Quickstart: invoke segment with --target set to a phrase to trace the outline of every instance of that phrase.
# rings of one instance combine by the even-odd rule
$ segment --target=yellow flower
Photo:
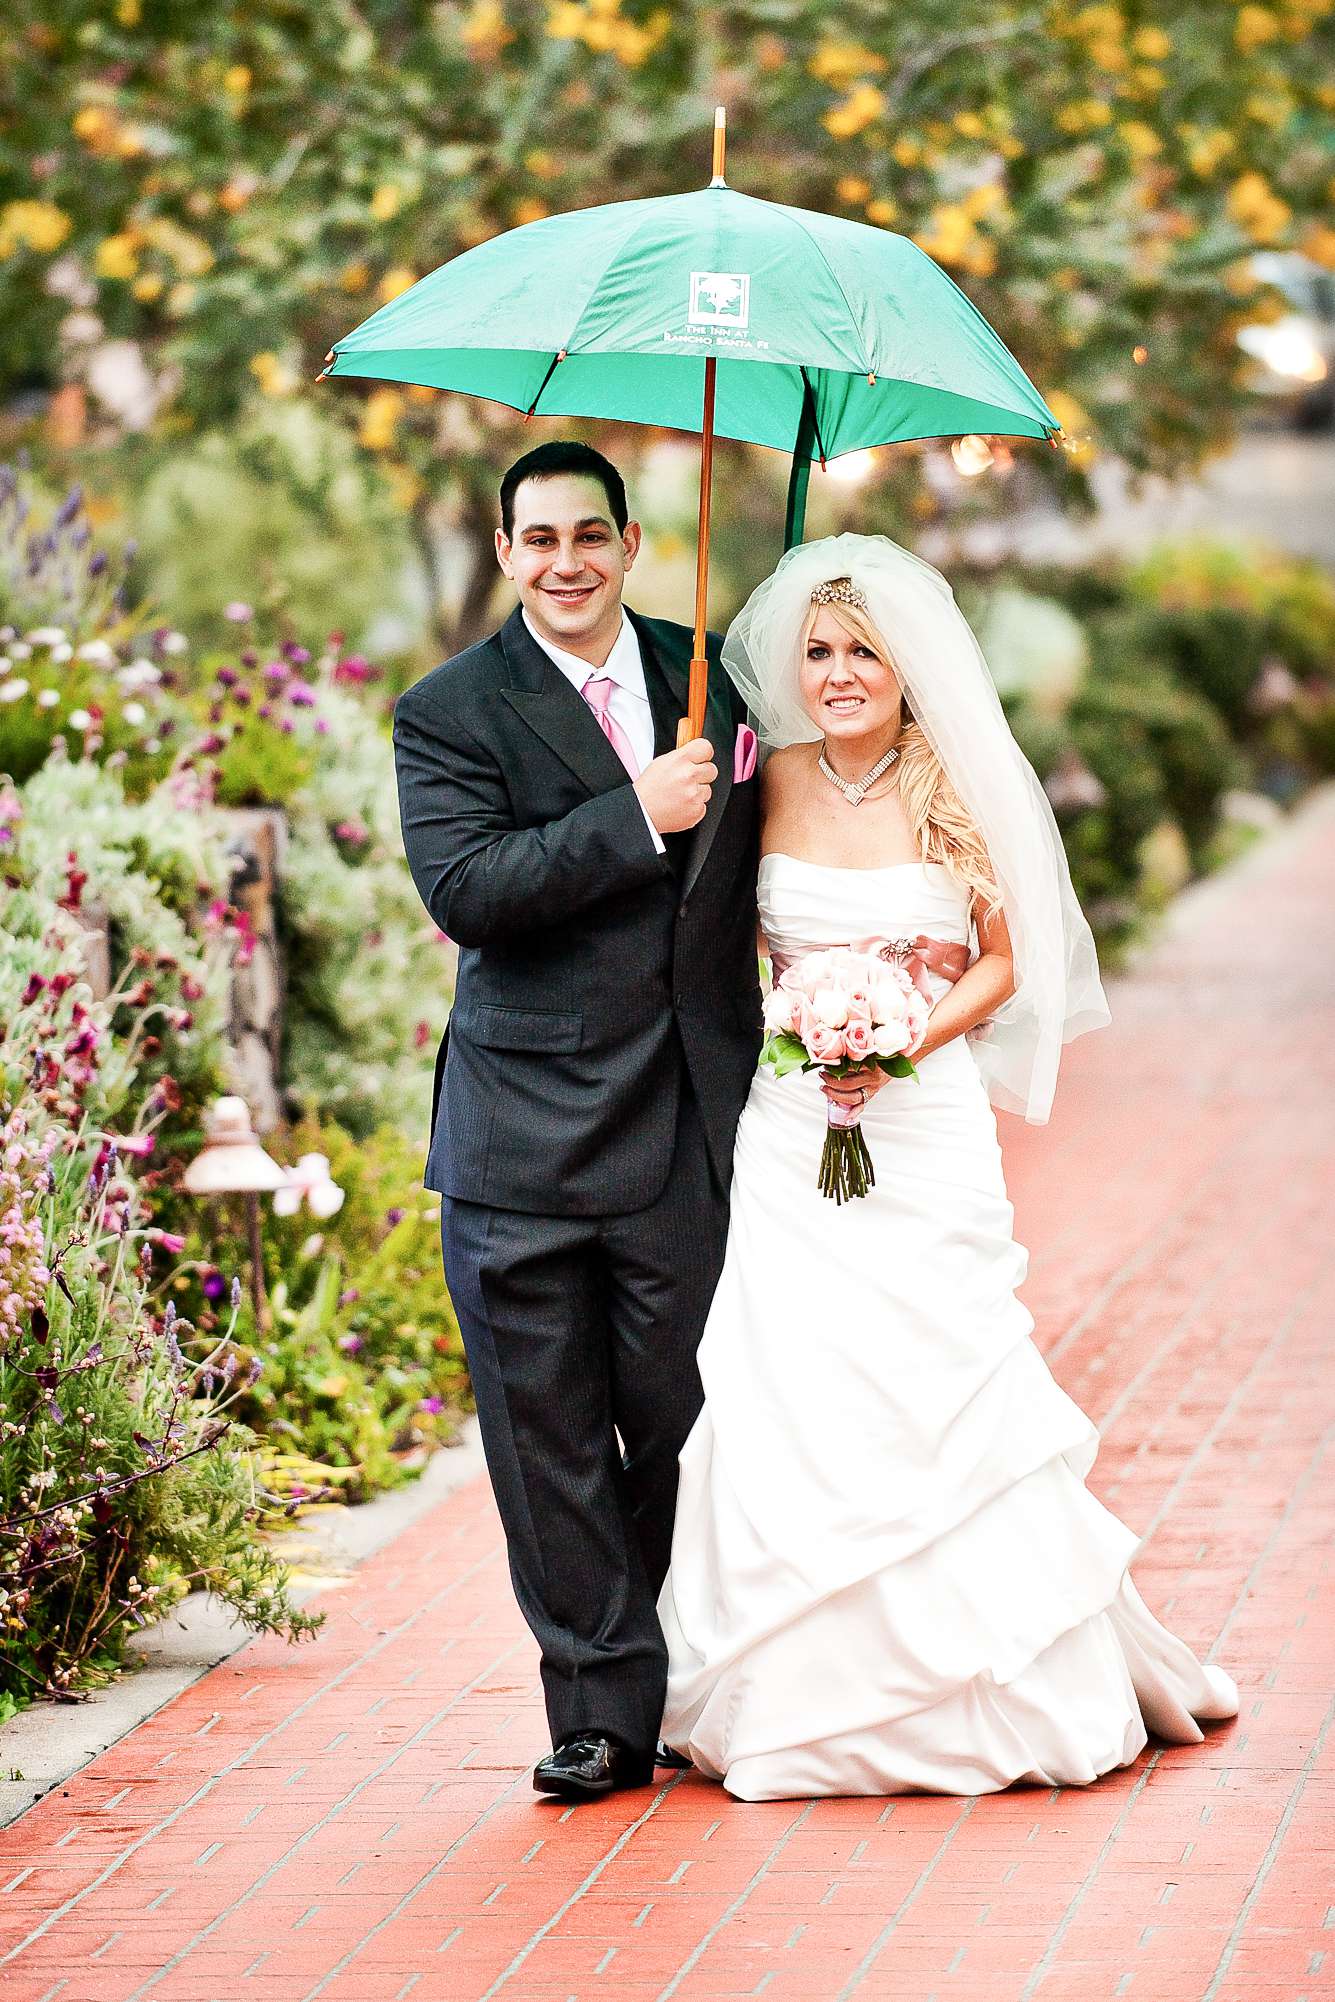
[[[392,445],[405,405],[405,398],[400,390],[382,385],[370,394],[364,407],[359,428],[359,440],[367,449],[379,451],[386,450]]]
[[[585,10],[579,0],[557,0],[549,8],[546,30],[548,36],[555,39],[576,40],[581,38],[585,21]]]
[[[365,290],[370,281],[371,275],[369,267],[362,261],[358,260],[348,263],[339,274],[338,282],[341,289],[350,293],[355,293]]]
[[[955,129],[964,138],[981,139],[985,134],[985,127],[982,119],[977,113],[967,111],[957,114],[954,120]]]
[[[897,219],[899,212],[897,204],[889,197],[878,197],[867,204],[865,212],[868,220],[879,226],[887,226]]]
[[[476,60],[493,61],[515,37],[507,22],[501,0],[475,0],[459,27],[460,39]]]
[[[529,151],[524,157],[523,165],[526,171],[538,180],[550,180],[558,173],[558,166],[552,155],[544,149],[536,148]]]
[[[137,252],[138,235],[131,231],[121,231],[106,238],[98,245],[94,261],[97,274],[106,279],[129,280],[137,274],[139,267]]]
[[[92,152],[108,156],[114,155],[119,126],[113,113],[104,105],[91,104],[83,106],[76,114],[71,126],[74,135]]]
[[[514,220],[516,224],[521,225],[542,219],[549,215],[550,211],[547,204],[535,197],[525,197],[516,202],[514,209]]]
[[[192,311],[196,303],[198,288],[193,282],[182,278],[172,285],[167,295],[166,306],[169,313],[174,317],[184,317]]]
[[[1189,127],[1183,137],[1188,138],[1187,159],[1193,173],[1200,179],[1209,179],[1235,145],[1234,135],[1220,128],[1199,132]]]
[[[297,371],[291,360],[266,350],[251,357],[249,370],[256,378],[265,396],[280,397],[293,393],[300,386]]]
[[[907,135],[895,140],[891,148],[892,155],[898,164],[909,167],[919,164],[922,158],[922,147],[919,141]]]
[[[1126,120],[1119,125],[1119,132],[1133,159],[1139,163],[1154,157],[1162,150],[1162,142],[1157,133],[1147,124],[1138,120]]]
[[[847,90],[857,81],[886,68],[886,58],[855,42],[828,39],[820,43],[807,65],[810,75],[837,90]]]
[[[1246,4],[1239,9],[1234,28],[1235,45],[1243,54],[1248,54],[1280,36],[1280,24],[1274,13],[1260,5]]]
[[[393,219],[401,206],[402,196],[399,188],[394,183],[384,183],[376,188],[369,204],[372,217],[378,222],[387,222]]]
[[[0,212],[0,257],[10,257],[20,245],[41,253],[48,253],[58,248],[68,236],[72,228],[71,217],[50,202],[34,199],[18,199],[7,204]]]
[[[409,266],[393,267],[384,273],[377,288],[377,296],[382,304],[390,302],[417,282],[417,274]]]
[[[1124,44],[1110,36],[1095,40],[1088,45],[1088,55],[1098,68],[1114,74],[1119,73],[1127,67],[1128,57]]]
[[[229,94],[238,97],[243,96],[249,92],[252,81],[252,72],[246,65],[233,65],[226,70],[223,77],[223,86]]]
[[[1287,91],[1280,85],[1268,91],[1259,91],[1249,95],[1244,107],[1248,117],[1254,122],[1278,130],[1285,124],[1293,109],[1293,100]]]
[[[149,272],[142,274],[134,279],[131,288],[134,297],[144,302],[151,302],[160,296],[164,288],[164,280],[156,273]]]
[[[926,253],[941,262],[949,264],[962,263],[976,236],[972,220],[959,204],[942,204],[934,209],[925,228],[915,233],[913,239]]]
[[[822,122],[831,135],[837,139],[846,139],[857,135],[877,119],[883,110],[885,101],[883,93],[870,84],[862,84],[854,88],[844,100],[824,115]]]
[[[1170,36],[1159,26],[1143,26],[1136,31],[1132,38],[1132,47],[1137,54],[1153,61],[1163,60],[1171,54],[1173,46]]]
[[[213,267],[215,258],[211,247],[200,237],[185,229],[169,217],[156,217],[143,224],[139,232],[141,239],[170,257],[182,275],[189,278],[201,276]]]
[[[116,18],[119,24],[126,27],[133,27],[139,24],[142,11],[141,0],[119,0],[116,9]]]
[[[1056,123],[1061,130],[1074,136],[1111,124],[1112,113],[1108,104],[1099,99],[1089,98],[1074,101],[1060,108],[1056,116]]]
[[[855,206],[866,202],[871,196],[871,184],[861,177],[848,175],[841,178],[836,185],[836,196],[840,203],[846,206]]]
[[[968,218],[975,222],[988,216],[1004,202],[1004,190],[997,182],[983,182],[969,191],[961,200],[960,207]]]
[[[1273,243],[1283,232],[1291,217],[1290,207],[1272,191],[1263,174],[1253,170],[1243,174],[1233,183],[1229,193],[1227,205],[1230,216],[1256,243]]]
[[[1299,249],[1311,259],[1328,269],[1335,270],[1335,228],[1320,222],[1312,222],[1299,241]]]

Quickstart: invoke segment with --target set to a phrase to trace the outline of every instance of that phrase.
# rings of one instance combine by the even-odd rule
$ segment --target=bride
[[[1236,1715],[1237,1691],[1222,1670],[1203,1664],[1146,1609],[1127,1572],[1138,1541],[1083,1485],[1097,1452],[1096,1428],[1056,1384],[1031,1340],[1032,1318],[1016,1297],[1027,1255],[1015,1242],[991,1103],[1046,1120],[1063,1042],[1108,1020],[1093,948],[1046,799],[1010,733],[973,634],[938,572],[885,538],[844,535],[795,548],[731,627],[722,656],[771,750],[764,772],[759,908],[768,951],[787,963],[815,946],[903,938],[935,1004],[916,1052],[917,1083],[872,1070],[824,1087],[815,1075],[757,1073],[738,1130],[727,1257],[698,1354],[706,1401],[682,1453],[672,1564],[658,1606],[670,1652],[664,1742],[742,1800],[930,1790],[973,1795],[1017,1782],[1080,1785],[1136,1759],[1148,1735],[1199,1743],[1198,1719]],[[877,1180],[867,1197],[836,1206],[817,1189],[826,1092],[858,1106]]]

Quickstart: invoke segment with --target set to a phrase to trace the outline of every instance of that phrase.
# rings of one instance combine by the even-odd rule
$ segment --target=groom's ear
[[[631,568],[641,548],[643,536],[641,525],[635,520],[628,520],[622,534],[626,570]]]
[[[513,577],[513,569],[511,559],[512,542],[502,527],[495,530],[495,548],[498,564],[507,577]]]

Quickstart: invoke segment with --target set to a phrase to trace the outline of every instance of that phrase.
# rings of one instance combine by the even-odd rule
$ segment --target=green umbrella
[[[973,433],[1053,437],[1060,423],[990,326],[944,272],[909,239],[880,229],[743,195],[723,182],[723,115],[716,113],[714,181],[698,192],[596,207],[527,223],[461,254],[381,308],[332,349],[327,373],[411,382],[488,397],[526,413],[601,418],[704,431],[691,720],[694,735],[704,717],[704,635],[713,436],[721,435],[792,452],[786,546],[800,538],[810,461],[895,441]]]

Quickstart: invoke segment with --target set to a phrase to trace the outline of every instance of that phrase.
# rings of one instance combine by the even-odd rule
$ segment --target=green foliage
[[[295,631],[342,629],[362,634],[384,618],[387,598],[403,599],[399,576],[413,560],[406,530],[378,463],[362,451],[331,410],[302,400],[260,405],[239,428],[217,431],[174,452],[150,472],[133,502],[138,546],[132,573],[199,643],[221,641],[227,634],[220,610],[228,599],[249,599],[267,622],[280,619]]]
[[[305,1120],[287,1137],[285,1154],[325,1153],[333,1180],[344,1192],[344,1205],[324,1226],[308,1216],[265,1216],[265,1261],[271,1276],[274,1334],[261,1344],[267,1367],[245,1410],[270,1438],[286,1441],[324,1466],[354,1470],[355,1479],[340,1488],[350,1500],[400,1481],[419,1464],[424,1451],[449,1432],[469,1393],[459,1332],[440,1269],[439,1199],[420,1190],[420,1148],[389,1126],[359,1141],[334,1124]]]

